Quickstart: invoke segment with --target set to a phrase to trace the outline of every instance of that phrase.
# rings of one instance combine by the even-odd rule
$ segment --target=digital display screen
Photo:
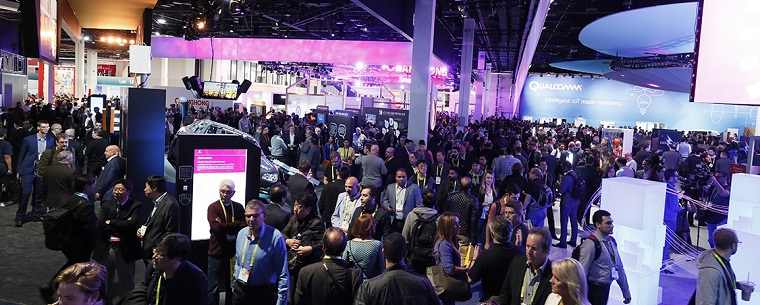
[[[90,111],[94,113],[94,109],[97,108],[103,111],[106,100],[106,96],[102,95],[93,95],[89,97],[90,107]]]
[[[39,10],[39,54],[40,58],[53,62],[57,62],[58,39],[57,20],[57,0],[38,0]]]
[[[223,85],[222,83],[214,82],[204,82],[203,85],[203,94],[205,97],[212,98],[221,98],[222,96]]]
[[[219,204],[220,195],[218,190],[221,182],[227,179],[233,182],[235,186],[235,192],[231,200],[245,205],[246,183],[247,149],[194,149],[193,168],[192,219],[191,240],[205,240],[210,238],[210,228],[207,218],[208,207],[212,204]],[[230,211],[226,212],[231,215]]]
[[[286,105],[286,95],[280,94],[273,94],[273,105]]]
[[[238,88],[238,84],[232,83],[226,83],[222,85],[224,86],[223,92],[222,97],[222,98],[227,99],[236,99],[237,95]]]
[[[760,65],[760,17],[760,1],[754,0],[703,0],[701,10],[701,20],[696,52],[697,56],[695,79],[693,91],[693,101],[701,103],[717,103],[747,105],[760,105],[760,74],[756,73]]]

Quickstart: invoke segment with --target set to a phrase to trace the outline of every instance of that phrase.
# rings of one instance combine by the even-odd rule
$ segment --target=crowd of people
[[[603,209],[590,214],[591,199],[604,178],[625,176],[664,182],[670,187],[663,223],[689,241],[691,222],[706,223],[719,267],[730,270],[729,255],[739,242],[734,233],[716,227],[726,223],[726,214],[684,208],[677,193],[728,208],[731,166],[746,158],[746,146],[734,137],[721,138],[702,133],[686,134],[682,142],[663,148],[651,141],[651,132],[635,129],[633,151],[623,154],[618,137],[607,138],[600,128],[492,117],[460,127],[454,115],[439,114],[427,140],[411,141],[402,130],[384,130],[357,119],[355,132],[341,139],[310,114],[303,118],[278,111],[259,115],[231,109],[190,109],[184,118],[177,104],[166,111],[167,145],[178,131],[195,120],[212,119],[253,135],[266,156],[289,164],[301,171],[270,187],[268,198],[254,198],[244,203],[232,201],[236,186],[230,179],[208,188],[220,198],[207,206],[207,219],[211,230],[205,272],[189,260],[192,245],[188,237],[178,233],[181,220],[178,203],[162,176],[150,176],[141,187],[148,202],[137,202],[131,195],[134,186],[123,180],[126,166],[114,139],[100,126],[99,109],[91,113],[83,102],[63,98],[50,105],[31,99],[3,113],[0,147],[6,165],[5,186],[20,185],[21,192],[8,191],[5,198],[18,203],[16,226],[42,219],[48,248],[63,251],[68,261],[40,291],[48,303],[71,304],[451,304],[473,298],[473,284],[480,282],[479,301],[490,304],[607,305],[611,284],[617,281],[627,305],[633,299],[613,234],[613,215]],[[703,284],[701,268],[696,304],[723,304],[733,288],[748,290],[746,285]],[[551,249],[575,248],[570,258],[550,262]],[[135,279],[135,263],[146,266],[145,278]],[[713,272],[715,265],[707,256],[705,271]],[[670,256],[670,245],[665,245],[663,261]],[[554,218],[554,207],[559,205],[559,221]],[[702,297],[722,300],[699,303]],[[312,184],[306,177],[315,178],[320,184]],[[62,222],[72,229],[61,231]]]

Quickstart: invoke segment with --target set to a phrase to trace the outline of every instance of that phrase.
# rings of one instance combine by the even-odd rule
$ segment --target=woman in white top
[[[552,262],[552,277],[551,281],[552,289],[552,293],[548,296],[544,305],[591,305],[587,299],[587,282],[584,270],[581,264],[575,259],[570,258]]]

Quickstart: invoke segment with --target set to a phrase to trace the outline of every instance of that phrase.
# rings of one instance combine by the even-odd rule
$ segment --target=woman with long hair
[[[548,297],[544,305],[590,305],[587,296],[587,282],[584,269],[580,262],[571,258],[560,260],[552,263],[552,280],[551,278],[552,293]]]
[[[494,186],[495,180],[495,176],[491,170],[487,170],[481,183],[479,190],[479,200],[481,204],[482,211],[480,216],[477,239],[478,244],[482,245],[485,241],[485,237],[486,225],[491,205],[499,200],[499,193]]]
[[[443,271],[450,276],[459,279],[466,279],[466,274],[467,268],[461,267],[461,255],[459,251],[459,245],[457,237],[460,227],[460,222],[459,218],[456,214],[449,212],[445,212],[438,218],[437,223],[436,242],[433,249],[433,254],[436,264],[442,267]],[[443,304],[454,304],[454,300],[444,299],[441,300]]]

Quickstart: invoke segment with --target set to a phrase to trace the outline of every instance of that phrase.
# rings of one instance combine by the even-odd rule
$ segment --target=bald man
[[[344,185],[346,191],[338,195],[338,197],[335,209],[331,217],[331,222],[332,226],[342,229],[343,231],[347,231],[350,225],[350,221],[356,208],[360,205],[359,194],[359,180],[355,177],[352,176],[347,178]]]
[[[325,230],[322,246],[325,254],[322,260],[306,266],[300,270],[293,299],[291,304],[299,305],[312,304],[323,304],[348,305],[353,304],[353,298],[361,285],[363,278],[360,270],[341,258],[347,244],[347,235],[339,229],[332,227]]]
[[[111,191],[114,182],[123,178],[125,171],[122,158],[120,156],[121,152],[119,147],[115,145],[110,145],[105,148],[104,155],[106,160],[106,164],[98,177],[97,176],[95,187],[96,195],[95,193],[96,200],[110,200],[112,196]]]

